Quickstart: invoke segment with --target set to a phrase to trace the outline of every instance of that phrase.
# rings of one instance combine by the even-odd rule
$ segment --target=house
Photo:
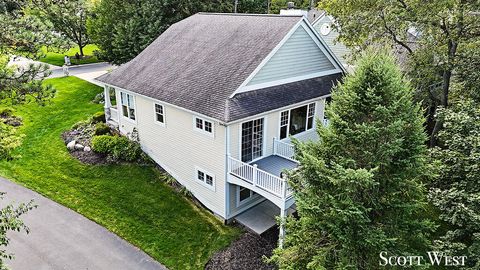
[[[333,26],[335,23],[335,18],[329,15],[324,11],[319,11],[321,12],[312,23],[314,28],[325,42],[329,46],[331,50],[337,57],[341,62],[350,72],[353,68],[348,62],[348,57],[351,53],[351,49],[348,48],[338,40],[339,33]]]
[[[304,141],[316,139],[316,119],[323,120],[325,99],[330,96],[331,87],[343,76],[344,68],[304,16],[259,15],[198,13],[171,26],[133,60],[98,78],[105,86],[105,107],[108,123],[116,125],[124,135],[137,129],[141,146],[146,153],[190,191],[200,202],[217,216],[226,221],[235,218],[259,234],[274,225],[276,215],[284,216],[295,202],[282,174],[282,170],[295,168],[298,164],[293,158],[293,151],[289,135]]]

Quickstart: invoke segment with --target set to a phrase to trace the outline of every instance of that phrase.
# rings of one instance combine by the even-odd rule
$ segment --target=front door
[[[241,158],[243,162],[248,162],[260,157],[263,155],[263,136],[264,132],[263,129],[264,119],[260,118],[255,120],[249,121],[242,124],[241,149]]]

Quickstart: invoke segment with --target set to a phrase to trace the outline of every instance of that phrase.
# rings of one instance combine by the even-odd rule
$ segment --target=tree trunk
[[[451,40],[448,43],[448,59],[447,66],[443,73],[442,95],[440,99],[441,104],[440,105],[444,108],[448,108],[449,99],[449,90],[451,81],[453,65],[453,61],[455,57],[457,49],[457,43]],[[437,145],[437,135],[440,130],[443,123],[439,118],[435,123],[434,127],[430,136],[430,142],[428,146],[433,147]]]
[[[448,106],[448,101],[449,89],[452,73],[451,69],[444,71],[443,76],[443,88],[441,100],[441,104],[440,104],[443,108],[447,108]],[[436,120],[430,139],[430,147],[433,147],[437,145],[437,138],[436,136],[440,130],[443,123],[440,118]]]

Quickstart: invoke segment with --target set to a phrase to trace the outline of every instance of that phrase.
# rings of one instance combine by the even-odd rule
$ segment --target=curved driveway
[[[7,203],[29,202],[32,198],[39,207],[26,214],[23,219],[31,231],[27,236],[24,232],[18,233],[10,233],[11,243],[6,250],[15,254],[15,259],[6,263],[14,270],[88,270],[101,270],[105,269],[120,270],[126,269],[143,270],[162,270],[167,269],[140,250],[101,226],[77,213],[42,196],[26,188],[13,183],[0,177],[0,191],[7,192],[4,200],[0,201],[0,208]]]

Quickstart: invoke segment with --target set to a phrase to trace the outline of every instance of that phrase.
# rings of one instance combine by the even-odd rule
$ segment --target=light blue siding
[[[334,66],[317,45],[310,35],[306,31],[301,25],[259,71],[251,80],[247,85],[252,85],[286,79],[293,77],[306,75],[334,69]]]
[[[350,53],[350,50],[344,45],[338,41],[337,40],[339,33],[334,29],[331,30],[329,34],[325,35],[321,35],[320,29],[324,23],[332,24],[332,20],[327,16],[326,15],[321,18],[313,25],[315,29],[331,50],[344,65],[348,64],[347,63],[347,59]]]

